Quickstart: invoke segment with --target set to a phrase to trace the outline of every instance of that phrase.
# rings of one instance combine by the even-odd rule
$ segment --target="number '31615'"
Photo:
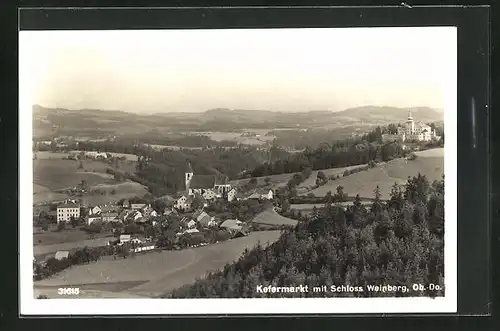
[[[80,291],[79,288],[58,288],[58,295],[79,295]]]

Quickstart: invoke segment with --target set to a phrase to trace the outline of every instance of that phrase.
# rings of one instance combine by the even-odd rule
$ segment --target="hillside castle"
[[[397,134],[386,134],[382,137],[384,141],[393,141],[397,140],[404,141],[429,141],[434,140],[439,138],[434,130],[428,125],[424,123],[420,122],[415,122],[413,118],[410,110],[409,109],[407,121],[401,126],[397,127]]]

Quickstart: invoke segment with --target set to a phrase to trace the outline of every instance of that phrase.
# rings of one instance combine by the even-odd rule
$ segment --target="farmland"
[[[258,177],[254,177],[257,181],[257,187],[260,188],[271,188],[269,189],[275,188],[286,185],[287,182],[293,177],[294,173],[286,173],[284,174],[272,175],[268,176]],[[230,182],[233,187],[241,186],[249,182],[251,179],[242,179],[236,180]],[[270,178],[269,184],[266,184],[266,178]]]
[[[236,260],[246,248],[250,249],[259,242],[263,245],[277,240],[280,235],[280,231],[263,231],[252,233],[248,236],[198,248],[173,251],[152,252],[118,260],[105,259],[86,265],[80,265],[67,269],[52,277],[34,283],[36,294],[44,294],[50,297],[54,292],[52,287],[69,286],[84,287],[88,291],[120,292],[124,291],[128,293],[116,293],[116,297],[133,297],[139,295],[151,297],[158,296],[185,284],[193,283],[196,277],[201,277],[210,271],[222,268],[225,264]]]
[[[253,222],[261,224],[270,225],[296,225],[298,221],[288,218],[284,217],[275,212],[273,209],[267,209],[256,216],[252,221]]]
[[[327,178],[331,176],[342,176],[345,171],[346,170],[350,170],[366,166],[366,165],[362,164],[364,165],[359,165],[347,167],[335,168],[320,170],[313,171],[311,174],[305,181],[298,185],[298,189],[304,189],[308,190],[316,184],[316,180],[318,172],[323,172],[326,176]]]
[[[94,190],[109,191],[113,190],[117,193],[113,195],[96,194],[83,196],[82,199],[86,204],[99,204],[114,201],[133,196],[143,196],[148,191],[145,187],[137,183],[130,181],[121,182],[117,183],[110,174],[106,173],[106,169],[110,167],[107,163],[99,161],[89,160],[81,160],[83,169],[79,169],[80,161],[57,159],[56,158],[50,159],[46,158],[42,159],[33,160],[33,180],[34,184],[33,189],[33,203],[35,204],[56,201],[61,201],[70,197],[67,193],[60,190],[71,188],[81,184],[84,179],[90,191]],[[118,161],[118,169],[127,172],[134,172],[135,168],[135,162],[129,161]]]
[[[108,166],[104,162],[90,161],[84,161],[82,162],[84,169],[78,169],[78,162],[70,160],[54,159],[47,159],[43,160],[33,160],[33,167],[34,171],[33,176],[33,183],[47,188],[51,190],[56,190],[71,187],[80,184],[82,180],[86,180],[88,185],[92,186],[93,185],[106,182],[106,178],[102,176]],[[97,172],[102,174],[95,174],[93,171]]]
[[[211,139],[218,142],[223,141],[231,141],[235,142],[239,144],[250,145],[262,145],[272,141],[276,137],[271,135],[266,137],[267,130],[245,130],[241,132],[219,132],[215,131],[211,132],[207,132],[197,133],[200,135],[206,135]],[[254,135],[250,134],[256,134]]]
[[[89,236],[87,233],[77,228],[68,227],[61,231],[55,231],[58,227],[54,224],[49,225],[49,231],[42,231],[41,229],[37,228],[34,229],[33,238],[33,242],[35,246],[40,245],[52,245],[56,244],[82,241],[88,238]],[[95,237],[103,237],[108,235],[103,233],[94,234]]]
[[[344,186],[344,192],[351,196],[358,194],[362,197],[371,198],[376,187],[378,185],[381,191],[382,199],[389,199],[389,195],[392,186],[395,182],[401,185],[405,184],[408,177],[413,176],[419,173],[426,176],[430,182],[441,179],[444,172],[444,149],[440,148],[416,153],[417,159],[413,160],[397,159],[381,164],[374,168],[334,180],[309,192],[317,196],[324,196],[329,191],[335,192],[338,186]]]
[[[93,239],[87,239],[75,241],[58,243],[59,244],[43,245],[34,245],[34,256],[38,256],[45,255],[50,253],[54,253],[61,250],[70,250],[78,248],[82,248],[86,246],[89,247],[96,247],[105,246],[109,241],[113,239],[111,233],[108,237],[104,237]]]

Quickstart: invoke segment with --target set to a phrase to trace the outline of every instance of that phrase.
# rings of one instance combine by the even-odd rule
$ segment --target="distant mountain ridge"
[[[81,131],[90,131],[94,132],[99,130],[118,133],[134,131],[138,133],[151,131],[154,129],[160,131],[212,131],[235,130],[246,128],[317,128],[326,127],[331,128],[355,125],[359,123],[374,125],[403,122],[407,119],[409,109],[385,106],[367,106],[352,108],[336,112],[319,110],[315,111],[295,112],[217,108],[198,113],[176,112],[149,114],[139,114],[116,110],[81,109],[77,110],[54,108],[48,108],[38,105],[33,105],[33,126],[36,133],[52,131],[54,126],[64,128],[64,132]],[[411,112],[416,121],[431,122],[443,121],[443,113],[428,107],[411,107]]]

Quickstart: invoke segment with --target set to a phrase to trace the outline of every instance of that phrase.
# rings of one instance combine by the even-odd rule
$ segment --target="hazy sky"
[[[93,108],[136,112],[199,111],[215,108],[259,109],[292,111],[323,110],[340,110],[361,105],[416,106],[444,107],[447,79],[456,69],[450,58],[456,56],[456,32],[455,28],[345,28],[340,29],[207,30],[79,31],[24,31],[20,33],[20,88],[31,95],[32,103],[50,107],[78,108]]]

